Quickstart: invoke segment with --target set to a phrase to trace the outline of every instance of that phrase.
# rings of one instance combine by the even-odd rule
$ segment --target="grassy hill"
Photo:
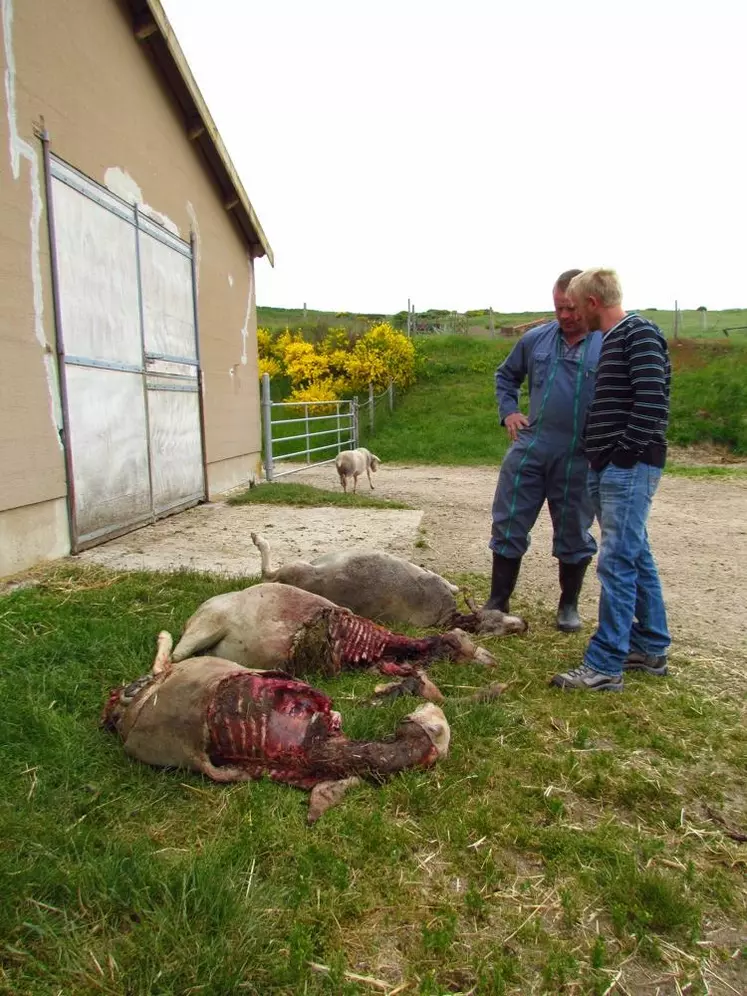
[[[383,460],[472,465],[499,463],[508,445],[506,433],[498,424],[494,394],[494,370],[511,348],[511,342],[459,336],[438,336],[419,340],[419,381],[397,400],[394,415],[377,411],[378,424],[372,437],[362,424],[362,436]],[[672,400],[668,438],[673,443],[684,446],[700,443],[716,443],[739,455],[747,455],[747,343],[684,341],[680,344],[670,343],[673,368]]]

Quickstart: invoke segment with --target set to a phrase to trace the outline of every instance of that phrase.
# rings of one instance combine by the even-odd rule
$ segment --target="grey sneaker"
[[[662,677],[668,675],[668,667],[666,655],[656,656],[652,655],[648,655],[639,651],[631,651],[627,656],[623,664],[623,669],[627,671],[639,671],[647,673],[651,675]]]
[[[579,689],[593,691],[613,691],[618,692],[623,690],[624,684],[622,675],[609,675],[597,671],[587,665],[583,664],[580,666],[563,673],[556,674],[551,680],[550,684],[565,689]]]

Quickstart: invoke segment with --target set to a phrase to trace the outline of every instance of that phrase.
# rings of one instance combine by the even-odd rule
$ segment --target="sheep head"
[[[508,615],[499,610],[491,610],[478,607],[474,599],[469,593],[465,592],[464,595],[466,604],[475,618],[470,629],[474,632],[485,635],[492,635],[499,636],[524,633],[529,629],[528,624],[522,618]]]
[[[499,610],[478,609],[477,614],[477,627],[476,632],[482,635],[490,635],[499,636],[525,633],[528,629],[528,625],[525,620],[519,617],[507,615]]]
[[[154,680],[154,674],[151,672],[124,686],[120,686],[112,691],[102,713],[100,727],[116,733],[120,732],[122,723],[130,706],[145,688],[151,685]]]
[[[439,759],[447,757],[450,741],[450,728],[447,720],[441,708],[433,703],[429,702],[404,718],[405,722],[409,721],[417,724],[425,731],[437,751]]]

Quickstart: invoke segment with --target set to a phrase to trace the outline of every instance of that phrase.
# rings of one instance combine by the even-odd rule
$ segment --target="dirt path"
[[[649,530],[661,573],[673,635],[678,644],[747,651],[747,480],[693,479],[664,475],[653,506]],[[403,501],[425,511],[421,524],[429,547],[413,549],[413,560],[439,572],[490,572],[487,544],[496,473],[494,468],[382,465],[376,477],[377,495]],[[545,507],[535,528],[532,545],[522,567],[517,596],[532,601],[539,599],[550,605],[557,599],[556,563],[550,556],[551,522]],[[297,474],[297,480],[333,488],[334,470],[313,468]],[[585,618],[592,620],[596,611],[599,584],[591,574],[582,599]]]
[[[208,504],[157,523],[83,554],[81,558],[117,569],[168,569],[178,567],[243,576],[259,573],[259,557],[250,540],[250,531],[263,531],[272,542],[274,565],[299,557],[309,559],[327,550],[363,547],[386,549],[449,576],[463,572],[490,573],[490,560],[487,543],[496,473],[494,468],[383,465],[376,476],[376,495],[406,502],[418,511],[324,508],[293,508],[282,506]],[[654,503],[650,531],[663,582],[673,634],[679,649],[711,653],[728,666],[730,651],[747,652],[747,480],[691,479],[665,475]],[[522,569],[516,596],[520,602],[552,608],[557,598],[556,564],[550,555],[551,533],[549,516],[545,508],[535,528],[533,542]],[[304,468],[293,480],[331,488],[339,487],[333,467]],[[596,615],[598,584],[592,572],[581,599],[584,617],[591,622]]]

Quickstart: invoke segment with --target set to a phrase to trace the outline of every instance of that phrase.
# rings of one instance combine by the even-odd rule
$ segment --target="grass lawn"
[[[471,707],[447,705],[454,745],[448,759],[430,772],[409,772],[380,788],[361,787],[309,830],[303,793],[267,782],[221,787],[190,773],[157,771],[128,760],[114,736],[97,729],[98,718],[109,689],[148,670],[159,628],[177,632],[202,599],[242,584],[199,575],[121,575],[64,566],[36,573],[41,584],[0,598],[3,657],[0,679],[0,994],[25,994],[202,994],[513,993],[609,993],[616,977],[629,993],[656,992],[656,979],[692,994],[746,991],[747,979],[739,938],[747,919],[744,846],[729,838],[707,809],[744,831],[747,825],[747,726],[736,680],[745,664],[733,661],[733,680],[704,659],[674,657],[670,679],[632,677],[623,695],[578,696],[549,689],[546,682],[555,669],[577,662],[585,638],[556,634],[549,609],[518,604],[531,620],[530,637],[488,642],[501,661],[498,671],[436,663],[432,674],[447,695],[500,678],[511,685],[499,702]],[[333,694],[349,735],[367,737],[388,734],[414,701],[368,709],[356,703],[373,689],[376,677],[364,673],[316,683]],[[484,595],[485,578],[456,578]]]
[[[368,507],[373,508],[406,509],[411,507],[404,503],[382,498],[373,497],[366,494],[355,494],[323,489],[301,483],[270,482],[232,495],[228,500],[229,505],[260,504],[276,504],[303,507],[336,506],[360,508]]]

